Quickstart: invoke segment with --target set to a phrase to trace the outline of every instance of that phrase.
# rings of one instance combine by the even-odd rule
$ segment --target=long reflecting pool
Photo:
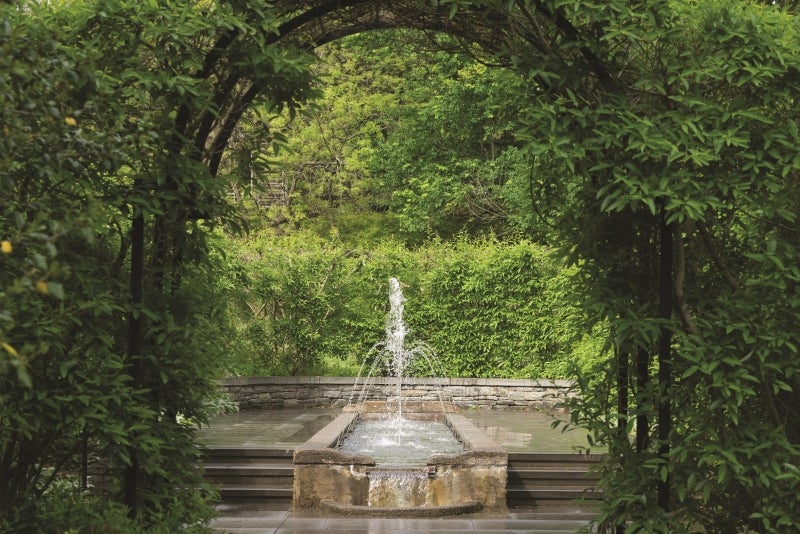
[[[341,413],[341,409],[302,409],[289,408],[277,410],[257,410],[217,416],[210,421],[210,425],[201,429],[199,436],[200,443],[209,446],[230,446],[292,448],[303,443],[328,424]]]
[[[290,409],[252,411],[218,416],[200,431],[200,442],[208,446],[220,446],[231,445],[257,447],[293,448],[305,442],[342,412],[341,409]],[[573,452],[575,448],[588,446],[585,431],[578,429],[565,432],[551,427],[554,417],[545,413],[532,411],[466,409],[461,413],[493,440],[509,452],[537,452],[541,453],[564,452]]]
[[[586,430],[575,428],[562,433],[563,425],[555,429],[551,427],[556,418],[551,415],[542,412],[515,410],[465,410],[461,413],[480,428],[493,440],[509,452],[559,453],[575,451],[579,447],[587,448],[589,444]],[[568,420],[568,415],[561,415],[559,419]],[[594,448],[592,452],[603,452]]]

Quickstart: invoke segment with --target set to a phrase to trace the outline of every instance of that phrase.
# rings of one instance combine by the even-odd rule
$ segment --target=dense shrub
[[[247,272],[245,296],[233,320],[241,331],[233,344],[228,369],[231,374],[312,374],[328,372],[324,362],[349,361],[354,374],[374,343],[381,341],[388,308],[388,279],[396,276],[402,283],[407,302],[404,318],[409,327],[408,342],[426,341],[439,359],[443,373],[449,376],[545,377],[566,377],[572,365],[590,358],[596,348],[583,330],[581,313],[571,298],[571,270],[561,266],[548,250],[525,241],[506,243],[493,239],[472,240],[464,238],[449,243],[436,241],[411,251],[396,243],[386,242],[367,251],[357,250],[303,233],[292,237],[256,239],[243,245],[235,272]]]
[[[476,242],[464,240],[438,246],[436,263],[426,266],[424,282],[418,296],[407,307],[407,322],[423,335],[435,349],[447,374],[453,376],[558,377],[558,363],[573,359],[572,347],[581,336],[579,312],[570,300],[569,283],[570,271],[558,265],[545,249],[524,241],[507,244],[487,239]]]

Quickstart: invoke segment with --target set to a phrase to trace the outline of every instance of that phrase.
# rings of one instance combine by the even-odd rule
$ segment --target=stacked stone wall
[[[393,378],[376,378],[365,388],[362,380],[351,377],[248,377],[221,379],[220,386],[243,410],[289,408],[339,408],[359,400],[391,400],[397,398],[398,380]],[[425,378],[404,378],[402,393],[404,399],[422,401],[443,399],[465,408],[551,410],[558,407],[569,397],[575,394],[574,382],[566,380],[548,380],[452,378],[437,379]]]

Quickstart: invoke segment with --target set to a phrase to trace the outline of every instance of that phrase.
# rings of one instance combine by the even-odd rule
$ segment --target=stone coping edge
[[[345,516],[353,516],[414,518],[437,517],[478,512],[481,508],[481,504],[476,501],[469,501],[462,503],[450,505],[436,506],[404,507],[376,507],[357,505],[347,505],[339,503],[331,499],[326,499],[320,502],[323,509]]]
[[[307,441],[295,449],[293,457],[293,464],[302,464],[375,465],[374,460],[367,456],[360,456],[344,453],[335,448],[340,436],[346,433],[356,418],[358,414],[354,413],[343,413],[315,434]]]
[[[475,451],[479,451],[484,454],[496,454],[502,456],[503,460],[507,460],[507,452],[468,419],[462,414],[445,414],[448,425],[460,441],[465,444],[467,450]]]
[[[549,387],[570,388],[576,385],[576,381],[561,379],[517,379],[495,378],[440,378],[418,377],[404,377],[402,382],[406,385],[436,385],[445,387],[450,386],[505,386],[528,387]],[[282,385],[352,385],[365,382],[362,378],[354,377],[289,376],[252,376],[250,377],[231,377],[221,378],[217,381],[224,386]],[[375,377],[368,380],[373,385],[393,385],[398,383],[398,379],[393,377]]]

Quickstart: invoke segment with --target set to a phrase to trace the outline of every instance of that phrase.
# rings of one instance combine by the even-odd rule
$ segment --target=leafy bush
[[[0,520],[0,529],[4,532],[19,532],[43,534],[78,534],[100,532],[107,534],[171,534],[175,532],[184,532],[188,534],[210,533],[211,529],[205,526],[210,519],[209,513],[195,515],[188,523],[183,519],[197,513],[198,508],[193,508],[186,514],[187,503],[194,499],[198,499],[198,493],[188,501],[176,495],[168,500],[169,510],[159,514],[158,521],[146,526],[128,517],[128,511],[122,504],[106,499],[90,489],[81,489],[76,477],[61,477],[57,483],[52,485],[32,509],[15,511],[11,516]]]
[[[236,318],[241,333],[233,344],[235,356],[229,359],[229,372],[236,374],[306,374],[327,373],[322,362],[352,360],[362,363],[372,345],[382,340],[388,309],[388,279],[394,276],[402,282],[406,299],[405,320],[409,327],[408,342],[425,341],[431,346],[447,376],[522,377],[566,377],[573,365],[594,358],[595,338],[584,332],[580,308],[572,301],[571,270],[565,268],[545,249],[524,241],[508,243],[489,238],[477,240],[463,238],[451,243],[435,241],[413,251],[389,241],[368,251],[356,250],[303,233],[291,237],[255,239],[241,250],[241,267],[249,273],[245,301],[240,304]]]
[[[571,300],[570,271],[560,266],[547,250],[527,242],[503,243],[490,239],[475,241],[462,239],[451,244],[440,244],[434,249],[439,261],[426,267],[423,285],[418,294],[410,293],[406,319],[411,327],[422,334],[434,348],[446,372],[450,376],[551,378],[563,378],[557,362],[570,362],[573,357],[573,347],[581,335],[581,316],[579,310]]]

